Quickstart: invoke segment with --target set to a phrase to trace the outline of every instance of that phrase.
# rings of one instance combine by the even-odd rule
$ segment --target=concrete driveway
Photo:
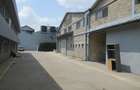
[[[76,64],[74,61],[60,55],[56,54],[52,52],[46,52],[48,53],[42,52],[24,52],[21,57],[17,58],[16,60],[16,64],[12,66],[8,72],[5,76],[0,82],[0,90],[140,90],[140,87],[136,86],[136,85],[119,80],[108,75],[93,69],[90,69],[82,65]]]

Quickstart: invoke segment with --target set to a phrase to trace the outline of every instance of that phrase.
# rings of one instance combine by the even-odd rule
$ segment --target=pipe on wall
[[[90,29],[90,15],[89,17],[90,13],[90,8],[85,14],[84,19],[85,17],[85,31],[86,29],[85,38],[85,61],[88,61],[89,59],[89,33],[87,33]]]

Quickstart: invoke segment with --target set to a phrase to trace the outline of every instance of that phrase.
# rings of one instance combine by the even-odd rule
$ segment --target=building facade
[[[0,3],[0,63],[9,58],[12,53],[16,53],[17,51],[17,45],[19,41],[18,36],[17,36],[20,31],[20,28],[19,21],[17,13],[17,9],[16,5],[15,0],[1,0]]]
[[[72,45],[70,44],[68,40],[67,41],[63,41],[62,39],[58,38],[61,42],[65,43],[63,49],[60,44],[59,47],[59,51],[64,54],[67,55],[68,49],[67,44],[72,46],[71,53],[75,55],[72,56],[81,57],[83,55],[85,59],[83,60],[86,60],[98,62],[103,63],[107,65],[109,70],[111,70],[129,72],[140,74],[140,69],[139,71],[140,65],[140,60],[139,62],[140,57],[139,46],[140,42],[139,41],[140,35],[139,37],[140,23],[140,0],[97,0],[94,4],[89,10],[85,11],[81,18],[75,22],[76,24],[77,22],[76,27],[78,27],[82,24],[79,25],[79,23],[84,22],[83,27],[79,28],[74,28],[72,35]],[[60,35],[65,30],[60,27],[59,32]],[[65,39],[65,37],[69,36],[69,35],[65,33],[63,39]],[[84,49],[82,51],[82,47],[83,45]],[[65,22],[69,22],[67,20],[67,18]]]
[[[28,26],[25,26],[21,27],[21,33],[19,35],[20,42],[18,47],[20,48],[24,48],[22,49],[33,51],[38,50],[38,39],[36,37],[35,30],[32,28]]]
[[[19,34],[20,42],[19,47],[21,47],[25,49],[25,50],[36,51],[54,51],[52,50],[56,49],[56,36],[57,28],[52,26],[41,26],[41,30],[36,32],[35,31],[35,30],[28,26],[23,26],[21,29],[21,33]]]
[[[102,62],[108,65],[109,69],[114,70],[128,72],[137,73],[135,74],[140,74],[140,70],[137,68],[140,68],[140,63],[139,59],[140,57],[139,46],[138,48],[139,44],[138,38],[140,38],[138,34],[139,34],[140,25],[139,22],[139,12],[140,8],[139,6],[140,4],[140,0],[97,0],[97,1],[91,9],[90,18],[90,23],[89,46],[90,47],[89,52],[89,60],[93,61]]]
[[[85,30],[85,25],[84,12],[69,12],[71,13],[66,13],[66,14],[59,28],[58,39],[57,37],[58,43],[58,49],[60,50],[57,50],[65,55],[74,57],[83,59],[84,61],[85,59],[85,45],[86,47],[85,42],[86,44],[85,39],[85,35],[80,33],[85,32],[86,28]]]
[[[36,37],[38,37],[38,51],[52,51],[56,49],[56,42],[57,38],[56,37],[57,31],[57,27],[51,26],[41,26],[41,31],[36,32]]]

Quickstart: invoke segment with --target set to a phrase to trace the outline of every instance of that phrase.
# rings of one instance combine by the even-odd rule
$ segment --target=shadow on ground
[[[5,76],[0,82],[0,90],[62,90],[62,89],[57,83],[49,74],[41,65],[30,53],[23,53],[22,56],[17,58],[16,63],[17,64],[13,65]]]

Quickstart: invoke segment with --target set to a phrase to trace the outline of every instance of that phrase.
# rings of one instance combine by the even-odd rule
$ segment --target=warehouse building
[[[86,44],[85,39],[85,35],[77,35],[80,34],[80,33],[85,31],[85,26],[84,28],[85,24],[84,17],[84,12],[70,12],[66,13],[66,14],[59,28],[59,32],[57,37],[58,45],[58,51],[65,55],[75,57],[80,58],[84,60],[85,58],[85,45],[86,47],[85,42]]]
[[[15,0],[0,0],[0,63],[9,58],[11,54],[15,54],[17,51],[17,46],[19,41],[18,36],[19,31],[20,33],[20,28],[19,21],[17,13],[17,9],[16,5]]]
[[[59,44],[58,50],[62,53],[66,55],[68,55],[69,50],[67,45],[69,45],[73,48],[71,48],[71,52],[72,56],[80,57],[82,60],[81,56],[84,55],[84,60],[98,62],[107,65],[108,69],[110,70],[127,72],[131,72],[136,74],[140,74],[140,69],[139,71],[140,65],[140,60],[139,62],[140,56],[139,48],[140,44],[139,40],[140,36],[139,37],[140,31],[139,33],[140,27],[140,0],[96,0],[96,1],[92,7],[88,10],[83,13],[82,12],[82,16],[79,15],[79,20],[73,19],[77,21],[66,24],[61,25],[59,30],[58,37]],[[67,41],[69,40],[64,37],[69,37],[67,36],[71,35],[66,33],[64,34],[61,33],[64,31],[70,30],[67,27],[71,25],[76,25],[77,26],[72,29],[72,41]],[[82,28],[80,28],[80,30],[76,30],[83,25],[80,23],[84,23]],[[59,37],[64,35],[63,40],[61,39]],[[66,21],[64,22],[69,22],[68,19],[63,19]],[[67,28],[62,28],[62,26],[66,26]],[[84,47],[84,49],[81,48]]]
[[[19,47],[25,49],[23,50],[34,51],[52,51],[56,49],[56,36],[57,28],[53,26],[41,26],[41,30],[40,31],[36,31],[36,33],[34,29],[26,25],[26,26],[21,27],[21,33],[19,34],[20,42]]]
[[[109,70],[122,71],[126,72],[130,72],[138,74],[140,74],[140,69],[139,71],[140,65],[140,60],[139,62],[140,56],[139,47],[140,43],[139,41],[140,35],[139,37],[140,31],[140,0],[97,0],[96,2],[91,9],[90,18],[90,28],[91,26],[89,37],[89,48],[90,46],[89,53],[89,60],[99,62],[104,63],[108,66]]]

